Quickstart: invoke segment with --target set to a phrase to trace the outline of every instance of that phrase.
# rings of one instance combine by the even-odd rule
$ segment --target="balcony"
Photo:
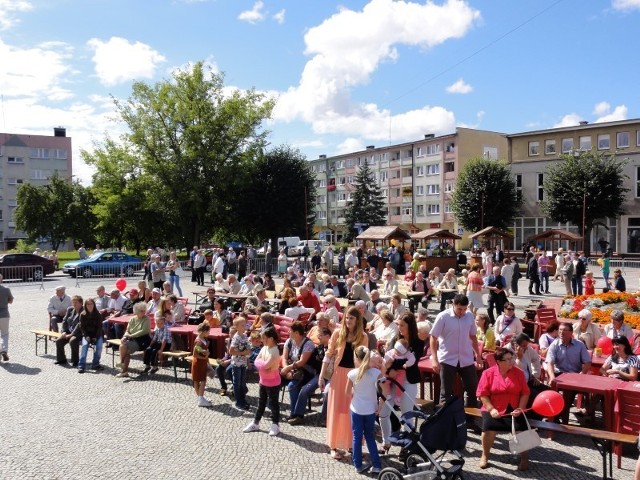
[[[401,185],[402,179],[399,177],[395,178],[390,178],[388,181],[388,185],[391,186],[397,186]]]
[[[402,217],[402,222],[405,223],[413,223],[413,216],[410,214],[403,214]]]
[[[334,184],[330,185],[329,185],[325,188],[327,188],[327,191],[335,191],[336,189],[336,185]]]
[[[413,164],[413,158],[411,157],[406,157],[401,160],[401,165],[404,166],[409,166]]]
[[[389,198],[389,202],[387,203],[394,205],[398,205],[402,203],[402,197],[400,197],[400,196],[396,197],[393,196]]]
[[[7,225],[8,225],[9,228],[16,228],[16,223],[12,221],[9,221]]]
[[[402,216],[400,215],[389,215],[389,224],[394,225],[398,225],[396,224],[402,223]]]
[[[413,177],[411,176],[404,176],[406,177],[402,177],[402,184],[405,185],[412,185],[413,179]]]

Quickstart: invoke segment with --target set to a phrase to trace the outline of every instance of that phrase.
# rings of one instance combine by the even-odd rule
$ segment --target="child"
[[[378,474],[381,469],[381,463],[377,448],[374,426],[378,409],[377,386],[378,380],[384,378],[379,370],[370,366],[370,350],[363,346],[358,346],[354,353],[354,362],[356,368],[348,372],[348,388],[351,392],[352,397],[350,406],[353,437],[353,464],[358,474],[367,471],[372,474]],[[371,466],[362,463],[362,443],[363,435],[366,442],[372,464]]]
[[[205,407],[211,406],[211,402],[204,397],[207,376],[209,353],[209,345],[208,338],[210,327],[207,322],[202,322],[197,329],[198,335],[195,342],[193,353],[192,369],[191,372],[195,390],[198,397],[198,406]]]
[[[230,338],[225,339],[225,352],[222,358],[220,359],[216,368],[216,374],[221,385],[220,396],[228,396],[226,380],[232,380],[232,373],[231,356],[229,353],[230,342],[236,332],[235,328],[232,326],[229,332]]]
[[[584,294],[587,295],[594,295],[595,293],[595,281],[593,278],[593,272],[591,271],[587,271],[585,275],[585,287]]]
[[[248,363],[248,357],[252,351],[247,337],[245,333],[246,323],[246,319],[241,316],[234,318],[233,327],[237,330],[231,341],[229,349],[231,356],[232,376],[233,390],[236,408],[243,410],[247,410],[250,408],[246,400],[246,375]]]
[[[206,309],[203,314],[204,316],[204,321],[208,323],[209,323],[210,327],[213,328],[220,328],[220,324],[219,319],[213,316],[213,311],[210,309]]]
[[[278,347],[278,334],[275,328],[268,328],[262,334],[262,340],[264,345],[255,361],[255,366],[259,374],[259,404],[254,419],[242,432],[247,433],[253,432],[259,430],[259,423],[264,413],[268,397],[273,422],[269,431],[269,436],[277,436],[280,432],[279,426],[280,412],[278,396],[280,389],[281,378],[279,369],[280,361],[280,355]]]
[[[171,335],[167,324],[164,317],[160,312],[156,312],[155,317],[156,325],[150,345],[145,349],[143,363],[144,361],[145,367],[143,373],[154,373],[159,369],[156,365],[157,354],[170,349],[171,343]]]
[[[326,327],[320,329],[318,336],[319,344],[317,347],[319,351],[319,354],[322,358],[323,363],[327,363],[324,379],[325,381],[325,389],[321,392],[323,397],[323,403],[321,413],[321,426],[326,428],[326,426],[328,395],[329,383],[333,370],[334,365],[325,354],[328,348],[332,333],[330,329]]]
[[[250,333],[249,339],[251,346],[251,353],[249,357],[249,369],[256,371],[255,365],[255,361],[259,354],[262,347],[262,342],[260,333],[258,331],[254,331]]]
[[[406,373],[405,368],[412,366],[416,360],[415,355],[409,351],[409,345],[406,339],[400,339],[395,342],[393,349],[388,350],[385,355],[385,365],[387,369],[387,376],[394,379],[397,382],[402,385],[404,382]],[[392,388],[395,398],[395,404],[399,406],[402,398],[402,391],[396,386]]]

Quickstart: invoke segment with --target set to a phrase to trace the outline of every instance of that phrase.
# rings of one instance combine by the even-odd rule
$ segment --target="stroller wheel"
[[[421,455],[416,453],[411,453],[413,454],[408,455],[404,462],[407,469],[409,473],[413,473],[417,468],[418,465],[429,461]],[[430,463],[420,468],[420,470],[430,470],[434,467]]]
[[[394,468],[388,467],[389,468],[385,468],[379,473],[378,478],[378,480],[403,480],[404,477],[400,471]]]

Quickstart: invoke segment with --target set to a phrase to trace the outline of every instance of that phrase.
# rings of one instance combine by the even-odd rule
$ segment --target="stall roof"
[[[566,230],[556,229],[551,229],[542,232],[532,237],[530,237],[529,241],[538,240],[563,240],[578,241],[582,241],[582,236],[578,235]]]
[[[504,231],[492,226],[489,226],[469,236],[472,240],[481,237],[494,237],[513,238],[513,235],[508,232]]]
[[[357,240],[372,240],[381,241],[390,239],[405,240],[410,240],[410,236],[408,233],[396,226],[374,226],[369,228],[361,234],[357,236]]]
[[[453,233],[446,229],[426,229],[411,235],[411,239],[417,240],[436,239],[451,239],[458,240],[463,237]]]

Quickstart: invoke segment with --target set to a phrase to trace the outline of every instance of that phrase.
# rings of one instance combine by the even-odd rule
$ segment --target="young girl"
[[[202,322],[197,329],[198,335],[195,342],[193,353],[193,359],[191,372],[195,391],[198,398],[198,406],[205,407],[211,406],[211,402],[204,397],[208,369],[209,347],[208,335],[210,330],[210,325],[206,322]]]
[[[278,334],[275,328],[271,327],[265,330],[262,334],[262,340],[264,345],[254,363],[259,375],[259,404],[254,419],[248,426],[244,428],[243,433],[249,433],[259,430],[259,423],[264,413],[268,398],[273,422],[269,431],[269,436],[277,436],[280,432],[279,426],[280,412],[278,396],[280,389],[281,378],[278,366],[280,365],[280,355],[278,347]]]
[[[595,281],[593,278],[593,272],[591,271],[587,271],[585,275],[585,287],[584,294],[587,295],[594,295],[595,293]]]
[[[347,372],[348,382],[347,387],[352,396],[350,407],[353,436],[353,464],[358,474],[368,470],[373,474],[380,473],[381,463],[376,444],[374,426],[378,409],[377,386],[378,380],[384,378],[380,371],[376,368],[370,367],[370,353],[368,347],[360,346],[354,350],[354,362],[356,368]],[[362,463],[362,441],[363,435],[366,442],[372,464],[372,466]]]

